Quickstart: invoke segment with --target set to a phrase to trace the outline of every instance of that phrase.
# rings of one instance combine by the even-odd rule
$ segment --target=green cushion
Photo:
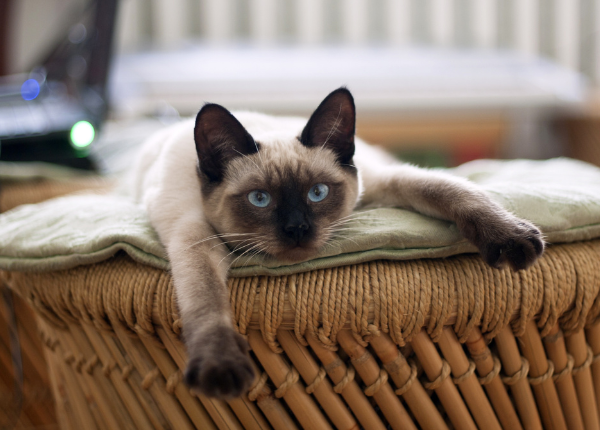
[[[118,195],[79,195],[59,198],[35,205],[22,206],[0,216],[0,269],[23,271],[43,271],[64,269],[105,260],[122,249],[137,261],[160,268],[169,268],[166,253],[142,209]],[[519,216],[530,220],[541,228],[548,242],[553,243],[577,241],[600,237],[600,169],[586,163],[563,158],[544,161],[517,160],[513,161],[478,160],[447,171],[476,182],[504,207]],[[237,259],[230,273],[235,276],[264,275],[281,275],[378,259],[402,259],[435,258],[476,251],[475,247],[462,238],[454,224],[401,209],[383,208],[363,212],[339,238],[323,249],[315,259],[294,265],[284,265],[279,262],[256,257],[248,261],[244,258]]]

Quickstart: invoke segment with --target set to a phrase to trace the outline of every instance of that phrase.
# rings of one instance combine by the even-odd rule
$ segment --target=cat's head
[[[261,252],[283,261],[292,262],[310,259],[327,243],[336,228],[341,225],[339,220],[351,214],[359,196],[359,182],[357,169],[353,166],[355,122],[355,108],[353,98],[348,89],[340,88],[327,96],[307,121],[296,130],[292,127],[258,133],[255,139],[229,111],[216,104],[206,104],[197,115],[194,134],[199,163],[198,170],[202,188],[203,210],[206,218],[232,249],[249,256]]]

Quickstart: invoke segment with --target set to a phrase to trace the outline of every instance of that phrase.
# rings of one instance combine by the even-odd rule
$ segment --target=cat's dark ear
[[[217,104],[208,103],[204,105],[197,115],[194,130],[194,138],[199,161],[200,172],[207,176],[210,181],[220,181],[224,174],[227,163],[233,158],[258,152],[258,146],[252,137],[235,117],[225,108]]]
[[[350,164],[355,150],[354,140],[355,130],[355,107],[353,97],[348,89],[342,87],[329,94],[321,103],[311,116],[300,137],[301,143],[308,147],[325,147],[331,149],[337,156],[339,162],[343,164]]]

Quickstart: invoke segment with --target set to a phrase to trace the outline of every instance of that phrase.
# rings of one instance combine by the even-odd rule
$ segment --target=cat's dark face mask
[[[320,104],[300,133],[282,129],[280,136],[276,132],[267,140],[256,141],[230,112],[218,105],[206,104],[196,118],[195,139],[199,162],[198,170],[202,188],[205,216],[218,233],[232,235],[224,238],[233,250],[248,256],[258,253],[267,254],[283,261],[292,262],[310,259],[325,245],[340,224],[339,220],[351,214],[358,197],[358,177],[352,159],[354,152],[355,112],[353,98],[348,90],[341,88],[332,93]]]

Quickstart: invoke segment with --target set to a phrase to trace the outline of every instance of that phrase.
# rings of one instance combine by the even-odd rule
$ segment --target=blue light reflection
[[[34,79],[28,79],[22,84],[21,89],[21,95],[24,100],[33,100],[39,95],[40,91],[40,86],[38,82]]]

